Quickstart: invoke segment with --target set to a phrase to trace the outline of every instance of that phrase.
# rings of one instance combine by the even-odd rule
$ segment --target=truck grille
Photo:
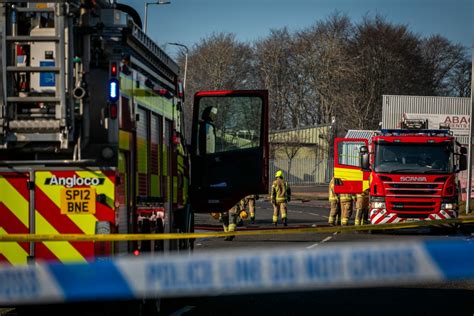
[[[437,209],[437,205],[438,203],[434,201],[432,202],[407,201],[397,201],[391,200],[388,204],[389,209],[394,212],[399,214],[416,213],[420,214],[421,213],[425,213],[427,214],[435,212]]]
[[[443,189],[444,182],[431,182],[417,183],[395,182],[385,182],[385,188],[387,197],[390,196],[396,197],[405,196],[412,196],[416,197],[423,196],[440,197]]]
[[[447,179],[447,176],[438,177],[430,182],[405,182],[393,181],[389,176],[383,176],[384,185],[386,196],[387,210],[390,212],[396,213],[399,218],[426,218],[431,214],[436,213],[440,210],[441,198],[443,187]]]

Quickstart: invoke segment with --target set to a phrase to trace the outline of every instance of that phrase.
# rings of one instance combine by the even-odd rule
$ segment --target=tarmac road
[[[409,284],[399,287],[362,288],[352,289],[341,289],[279,293],[264,293],[244,295],[190,298],[183,298],[164,301],[162,306],[164,314],[177,315],[306,315],[314,314],[323,315],[467,315],[474,316],[474,281],[440,283],[438,284]],[[313,233],[280,235],[238,236],[232,241],[225,241],[221,238],[197,239],[194,252],[226,248],[244,249],[259,248],[294,247],[302,249],[310,249],[332,244],[358,241],[365,242],[384,240],[402,240],[408,242],[412,240],[428,239],[444,240],[452,238],[474,239],[472,228],[466,231],[451,235],[428,229],[394,231],[378,234],[356,232],[325,234]],[[314,201],[306,202],[296,201],[290,203],[288,215],[289,221],[288,230],[297,227],[327,226],[328,205],[326,201]],[[271,203],[259,199],[256,212],[257,224],[250,224],[248,220],[237,230],[260,229],[273,229]],[[207,214],[196,214],[197,231],[217,230],[222,231],[222,224]],[[284,227],[279,223],[278,228]]]
[[[161,315],[273,315],[364,315],[417,315],[459,315],[474,316],[474,280],[459,282],[412,284],[396,287],[384,287],[382,283],[378,288],[358,288],[315,290],[298,292],[258,293],[254,294],[175,298],[161,300]],[[427,229],[396,231],[375,234],[350,232],[342,233],[309,233],[269,235],[238,236],[232,241],[224,241],[224,237],[216,238],[200,238],[196,240],[194,253],[223,249],[233,249],[240,250],[257,248],[264,249],[291,247],[302,249],[313,249],[332,245],[338,243],[357,242],[369,242],[383,240],[395,240],[407,242],[423,239],[449,240],[455,237],[474,241],[473,228],[471,226],[455,234],[447,234]],[[309,202],[293,201],[289,204],[289,224],[287,230],[300,227],[327,226],[328,202],[321,200],[314,200]],[[75,310],[85,309],[90,311],[88,315],[126,315],[126,310],[132,302],[117,302],[114,311],[110,310],[106,313],[98,312],[104,303],[89,303],[71,304],[57,308],[50,306],[35,307],[22,313],[15,311],[7,315],[36,315],[40,314],[53,315],[74,315]],[[269,202],[262,199],[257,201],[256,224],[251,224],[248,220],[237,230],[262,229],[273,229],[272,220],[272,208]],[[222,231],[222,224],[207,214],[196,214],[196,230],[201,232],[210,231]],[[278,228],[284,228],[279,222]]]

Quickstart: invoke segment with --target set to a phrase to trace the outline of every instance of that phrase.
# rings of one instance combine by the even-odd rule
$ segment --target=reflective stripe
[[[129,151],[130,149],[131,138],[131,134],[132,133],[121,130],[119,130],[119,147],[120,149]]]
[[[0,202],[3,202],[8,209],[12,212],[25,227],[29,227],[29,205],[27,201],[23,197],[3,176],[0,176]],[[26,180],[25,183],[26,186]]]
[[[23,265],[27,264],[27,257],[29,254],[16,242],[2,242],[0,249],[0,253],[6,258],[8,262],[14,265]],[[0,235],[8,235],[8,233],[0,226]]]

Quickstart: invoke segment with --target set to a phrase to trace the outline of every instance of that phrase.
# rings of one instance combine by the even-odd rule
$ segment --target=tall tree
[[[291,98],[291,93],[288,88],[291,80],[288,74],[290,71],[290,63],[289,59],[292,52],[292,41],[291,36],[286,28],[279,30],[271,30],[269,36],[265,39],[256,43],[255,50],[255,63],[257,70],[257,75],[261,83],[262,87],[269,90],[270,108],[270,128],[280,130],[288,127],[287,121],[288,117],[288,113],[287,109],[288,103]]]
[[[458,44],[454,44],[445,38],[439,35],[434,35],[422,41],[422,52],[424,61],[426,62],[432,72],[432,81],[435,88],[435,94],[444,96],[452,95],[456,95],[456,90],[453,86],[453,82],[450,80],[456,71],[466,72],[461,68],[465,67],[468,62],[466,58],[465,48]]]
[[[299,68],[304,77],[309,90],[305,95],[306,99],[301,102],[305,105],[304,112],[312,123],[311,125],[331,122],[332,117],[337,113],[341,113],[339,107],[347,103],[346,96],[348,88],[348,79],[353,71],[352,62],[347,52],[347,48],[348,42],[351,37],[353,27],[348,17],[335,12],[325,20],[317,23],[311,27],[298,33],[297,38],[298,43],[303,47],[301,51],[305,52]]]
[[[382,94],[429,95],[433,93],[432,74],[421,53],[421,45],[418,36],[409,31],[405,25],[395,25],[388,22],[382,17],[378,15],[372,18],[367,16],[356,28],[355,33],[348,46],[348,52],[354,61],[355,70],[352,79],[350,97],[353,101],[345,105],[343,109],[347,125],[360,129],[376,129],[381,118]]]
[[[235,35],[230,33],[217,33],[203,39],[192,47],[188,56],[188,64],[186,90],[185,95],[186,99],[185,114],[185,121],[191,123],[192,113],[192,99],[196,91],[203,90],[236,89],[255,88],[249,85],[249,81],[251,80],[253,52],[249,44],[239,42],[235,39]],[[187,135],[190,135],[191,124],[187,123],[186,128]]]

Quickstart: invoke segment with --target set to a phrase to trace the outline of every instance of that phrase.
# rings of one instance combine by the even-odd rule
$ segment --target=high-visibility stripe
[[[159,176],[157,175],[151,174],[150,181],[151,179],[151,196],[160,196],[160,185]]]
[[[137,137],[137,162],[138,160],[137,167],[137,172],[142,173],[147,173],[148,171],[148,161],[147,152],[148,154],[147,145],[147,140],[139,137]]]
[[[0,220],[1,218],[0,226],[10,233],[29,233],[29,228],[21,223],[11,210],[7,208],[3,202],[0,202]]]
[[[83,255],[69,242],[44,242],[44,244],[52,253],[56,255],[61,262],[86,261]],[[47,221],[44,218],[40,213],[36,212],[36,226],[41,229],[37,233],[52,234],[59,234],[59,232]]]
[[[9,262],[14,265],[27,264],[27,260],[28,252],[23,249],[17,242],[3,242],[1,245],[0,250],[0,254],[4,256],[7,260]],[[0,229],[0,235],[6,235],[8,234],[1,226]]]
[[[363,174],[362,170],[358,169],[342,168],[334,168],[334,177],[336,178],[340,178],[343,180],[362,181],[363,179]]]
[[[119,130],[119,147],[121,150],[125,150],[129,151],[130,149],[131,138],[131,134],[132,133],[121,130]]]
[[[23,197],[11,184],[7,179],[0,175],[0,187],[1,191],[0,198],[0,202],[3,202],[8,209],[13,213],[24,226],[29,227],[29,216],[28,214],[29,210],[29,206],[27,201]],[[26,189],[26,181],[24,181],[25,187]]]

